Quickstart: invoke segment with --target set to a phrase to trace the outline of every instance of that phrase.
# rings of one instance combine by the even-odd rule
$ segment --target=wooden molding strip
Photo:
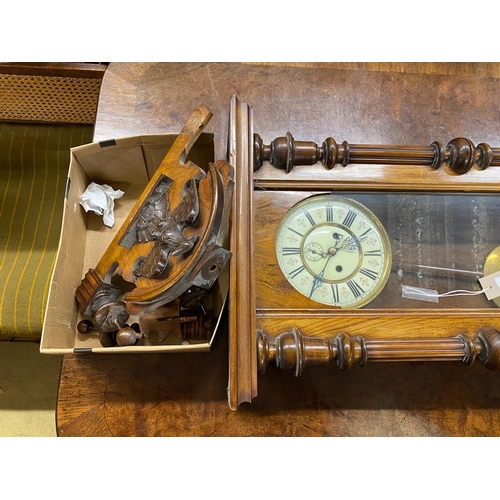
[[[233,96],[230,102],[229,135],[228,144],[228,160],[235,170],[235,189],[234,189],[230,247],[232,252],[230,264],[229,325],[229,375],[228,398],[230,408],[234,410],[243,402],[250,402],[257,394],[257,358],[255,300],[255,276],[253,252],[253,162],[253,113],[250,107]]]
[[[25,63],[14,62],[10,63],[0,63],[0,74],[30,75],[58,77],[75,78],[86,78],[103,80],[102,79],[107,68],[107,63],[59,63],[55,62]]]

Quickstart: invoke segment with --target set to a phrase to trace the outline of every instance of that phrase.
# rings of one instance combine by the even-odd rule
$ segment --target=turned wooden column
[[[339,144],[331,137],[327,138],[320,146],[310,141],[295,141],[292,134],[288,132],[285,137],[276,138],[269,145],[265,145],[258,134],[254,134],[254,171],[258,170],[266,160],[274,166],[284,170],[288,173],[296,166],[312,165],[319,162],[323,164],[326,169],[332,169],[335,165],[362,164],[374,164],[427,166],[437,169],[446,163],[456,174],[465,174],[476,164],[482,171],[490,166],[500,166],[500,148],[491,148],[487,143],[481,143],[476,146],[467,138],[456,138],[452,140],[445,146],[437,141],[428,146],[380,145],[349,144],[346,140]]]
[[[270,362],[281,368],[294,371],[295,376],[300,376],[306,367],[312,365],[336,363],[341,370],[349,369],[355,364],[362,366],[368,362],[427,361],[461,361],[468,365],[472,364],[477,357],[489,370],[500,371],[500,332],[492,327],[482,327],[472,339],[462,333],[456,337],[401,339],[365,339],[359,335],[354,337],[342,332],[330,338],[306,337],[296,328],[270,339],[265,332],[259,331],[257,337],[258,369],[262,374]]]

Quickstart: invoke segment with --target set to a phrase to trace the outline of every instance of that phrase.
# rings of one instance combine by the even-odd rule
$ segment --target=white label
[[[491,300],[495,298],[500,296],[500,271],[496,271],[498,272],[483,277],[479,279],[479,281],[488,300]]]

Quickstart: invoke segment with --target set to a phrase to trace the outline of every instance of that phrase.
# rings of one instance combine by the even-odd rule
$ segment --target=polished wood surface
[[[124,436],[200,436],[204,435],[223,436],[388,436],[392,435],[463,436],[500,434],[500,386],[498,376],[478,364],[466,368],[459,361],[442,364],[424,363],[373,364],[343,372],[329,366],[312,366],[298,380],[288,372],[269,367],[258,379],[258,397],[231,412],[227,402],[228,360],[227,331],[220,330],[211,352],[181,355],[68,355],[64,357],[60,383],[57,416],[59,436],[109,435]],[[417,144],[426,144],[428,136],[445,140],[462,136],[496,145],[497,122],[491,99],[496,100],[498,65],[444,64],[421,65],[395,66],[381,64],[340,67],[336,64],[314,66],[241,64],[186,64],[119,63],[110,65],[103,83],[96,130],[96,140],[137,134],[179,130],[188,111],[203,101],[214,113],[216,159],[226,155],[229,97],[235,92],[255,107],[255,127],[266,143],[290,129],[297,138],[317,141],[336,133],[331,123],[357,143],[394,144],[398,129],[405,135],[413,134]],[[325,85],[329,82],[342,99],[350,94],[350,114],[337,121],[347,110],[340,105],[336,114],[321,122],[319,110],[335,111],[335,96],[327,97],[309,90],[317,83]],[[424,105],[440,110],[428,121],[419,120],[415,89],[425,93]],[[356,93],[366,91],[356,104]],[[410,109],[404,109],[404,102],[411,102]],[[451,100],[461,105],[449,107]],[[475,119],[464,123],[464,116]],[[381,88],[386,99],[381,102]]]
[[[236,360],[229,363],[228,402],[231,409],[236,409],[241,402],[250,401],[258,395],[256,337],[256,309],[254,242],[253,175],[253,152],[251,147],[253,140],[253,117],[250,107],[234,96],[230,103],[228,142],[228,160],[235,168],[235,192],[233,198],[232,225],[230,247],[233,254],[230,264],[230,288],[228,308],[232,312],[229,317],[229,360]]]
[[[500,392],[497,374],[486,370],[482,365],[464,366],[460,363],[425,363],[375,364],[342,372],[335,367],[310,366],[299,379],[288,371],[270,367],[259,378],[259,396],[250,403],[244,403],[235,411],[229,410],[227,396],[228,364],[227,332],[218,332],[212,352],[180,355],[129,355],[65,355],[61,376],[57,413],[58,436],[366,436],[495,436],[500,434]]]

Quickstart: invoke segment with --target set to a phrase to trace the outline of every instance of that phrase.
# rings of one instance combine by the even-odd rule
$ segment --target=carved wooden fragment
[[[75,294],[82,316],[93,318],[94,326],[101,334],[101,344],[104,337],[116,332],[115,339],[119,345],[131,345],[147,331],[134,333],[126,323],[130,315],[147,315],[159,307],[181,297],[193,287],[209,290],[230,258],[227,242],[233,185],[233,167],[222,159],[203,168],[186,159],[190,150],[213,114],[204,105],[200,105],[191,116],[96,266],[87,272]],[[135,287],[126,294],[111,281],[118,274]],[[208,330],[203,325],[203,315],[191,335],[201,339]],[[114,339],[106,339],[107,344]]]

